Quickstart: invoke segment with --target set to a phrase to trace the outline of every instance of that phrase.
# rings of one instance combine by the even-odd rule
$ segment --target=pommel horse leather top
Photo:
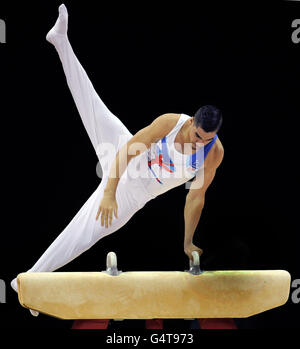
[[[198,318],[245,318],[285,304],[289,298],[291,276],[287,271],[281,270],[210,271],[201,272],[198,252],[193,252],[193,262],[190,261],[190,270],[182,272],[178,271],[128,272],[118,271],[115,253],[111,252],[107,255],[107,270],[102,272],[60,272],[22,273],[17,276],[19,301],[22,306],[45,314],[63,319],[148,319],[159,318],[163,319]]]

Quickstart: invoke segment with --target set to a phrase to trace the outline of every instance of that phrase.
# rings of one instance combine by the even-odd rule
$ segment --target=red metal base
[[[96,319],[94,320],[76,320],[73,322],[72,329],[107,329],[109,324],[110,319]]]
[[[213,319],[198,319],[199,324],[201,329],[237,329],[237,327],[233,319],[227,319],[229,318],[224,319],[220,318],[219,319],[215,319],[211,318]]]
[[[148,319],[144,322],[146,322],[146,329],[163,329],[163,319]]]
[[[238,329],[233,319],[198,319],[198,322],[201,329]],[[109,324],[110,319],[96,319],[94,320],[75,320],[73,324],[72,329],[107,329]],[[145,325],[146,329],[163,329],[163,319],[145,319]]]

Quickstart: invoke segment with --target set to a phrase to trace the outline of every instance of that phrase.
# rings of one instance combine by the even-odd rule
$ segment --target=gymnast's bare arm
[[[156,142],[168,134],[176,124],[178,119],[178,114],[174,114],[168,113],[169,114],[164,114],[156,118],[151,124],[140,130],[122,147],[116,155],[115,161],[112,164],[107,184],[105,188],[103,197],[97,213],[96,221],[102,211],[101,220],[101,225],[105,225],[106,229],[111,224],[114,212],[116,219],[117,217],[117,211],[116,190],[120,179],[131,159],[143,152],[151,146],[151,144]]]
[[[205,161],[203,170],[200,171],[192,182],[188,193],[186,197],[184,212],[185,225],[184,248],[185,252],[191,260],[193,259],[192,254],[193,251],[198,251],[200,256],[203,252],[203,250],[193,244],[193,239],[194,233],[199,222],[205,201],[205,194],[208,188],[211,184],[215,176],[217,168],[219,167],[223,159],[224,153],[224,149],[218,138],[215,144],[214,144]]]

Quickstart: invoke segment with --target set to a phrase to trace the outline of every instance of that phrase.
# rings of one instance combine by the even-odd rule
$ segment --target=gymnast
[[[201,215],[205,200],[205,193],[214,178],[216,171],[223,159],[224,149],[217,135],[222,123],[222,114],[217,107],[210,105],[202,106],[192,117],[185,114],[168,113],[159,116],[149,125],[132,135],[126,127],[105,105],[96,92],[86,73],[74,53],[67,35],[68,23],[68,11],[63,3],[59,8],[59,16],[54,26],[45,37],[55,48],[60,58],[67,82],[80,116],[100,162],[103,174],[100,184],[70,222],[28,272],[49,272],[54,271],[65,265],[93,246],[100,239],[116,231],[126,224],[135,213],[144,207],[147,202],[175,187],[184,184],[189,185],[184,208],[185,231],[184,236],[184,251],[192,261],[192,251],[198,251],[201,256],[203,250],[193,244],[193,236]],[[11,283],[12,288],[18,293],[16,278]]]

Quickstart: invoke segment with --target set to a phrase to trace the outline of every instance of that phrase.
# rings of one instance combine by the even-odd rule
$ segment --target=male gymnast
[[[210,105],[203,106],[191,117],[185,114],[168,113],[155,118],[151,124],[143,128],[133,135],[115,115],[110,112],[97,94],[85,71],[75,56],[67,35],[68,23],[68,13],[64,4],[59,7],[59,16],[53,28],[48,32],[46,39],[53,44],[60,58],[67,82],[83,123],[100,162],[103,172],[101,183],[75,216],[28,272],[51,272],[65,265],[93,246],[97,241],[121,228],[139,210],[149,201],[171,189],[191,180],[185,203],[184,214],[185,226],[184,251],[191,260],[193,251],[198,251],[201,256],[203,250],[193,244],[193,237],[204,206],[206,190],[213,181],[216,171],[223,159],[224,149],[217,135],[222,123],[222,115],[219,109]],[[16,277],[11,283],[12,288],[17,291]]]

